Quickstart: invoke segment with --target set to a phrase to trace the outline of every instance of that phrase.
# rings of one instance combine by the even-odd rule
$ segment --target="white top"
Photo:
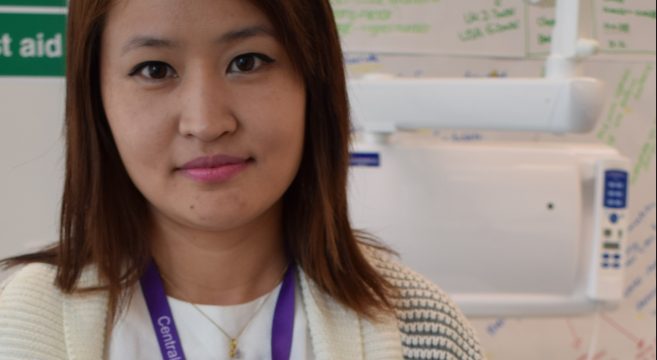
[[[267,294],[248,303],[231,306],[221,306],[201,305],[197,306],[230,335],[236,336],[264,300],[265,303],[239,338],[238,345],[242,360],[256,360],[271,359],[271,344],[273,316],[278,295],[281,288],[280,283],[267,299]],[[162,358],[150,317],[142,292],[137,290],[112,330],[109,348],[109,360],[123,359],[161,360]],[[187,359],[228,359],[229,347],[229,339],[214,325],[189,303],[168,297],[169,302],[181,340],[183,349]],[[302,304],[301,289],[297,285],[295,300],[295,317],[291,359],[314,359],[306,315]]]

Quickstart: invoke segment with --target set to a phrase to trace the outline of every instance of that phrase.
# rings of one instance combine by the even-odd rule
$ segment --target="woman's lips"
[[[226,182],[246,169],[251,163],[253,159],[222,155],[218,155],[210,157],[200,157],[185,164],[180,168],[181,173],[187,177],[193,180],[204,183],[209,183]]]

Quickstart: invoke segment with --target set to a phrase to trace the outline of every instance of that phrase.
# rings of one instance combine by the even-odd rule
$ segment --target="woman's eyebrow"
[[[168,39],[149,36],[136,36],[127,42],[122,48],[122,55],[139,48],[174,48],[179,47],[178,42]],[[257,25],[259,26],[250,26],[230,31],[222,35],[214,41],[218,44],[224,44],[259,36],[267,36],[274,37],[273,31],[266,27]]]
[[[124,55],[133,50],[144,47],[149,48],[174,48],[178,46],[175,41],[164,39],[148,36],[138,36],[133,38],[129,41],[122,47],[122,51],[121,55]]]
[[[215,41],[219,44],[223,44],[237,41],[252,37],[261,36],[267,36],[274,37],[274,33],[268,28],[264,26],[256,25],[258,26],[252,26],[246,27],[225,33]]]

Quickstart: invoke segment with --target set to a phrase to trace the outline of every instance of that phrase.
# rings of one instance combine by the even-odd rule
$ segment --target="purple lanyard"
[[[151,262],[140,281],[145,300],[148,307],[152,322],[159,344],[163,359],[168,360],[186,360],[182,346],[159,272],[155,263]],[[277,301],[273,320],[271,350],[272,354],[272,360],[290,360],[294,324],[295,306],[295,265],[291,263],[285,275]]]

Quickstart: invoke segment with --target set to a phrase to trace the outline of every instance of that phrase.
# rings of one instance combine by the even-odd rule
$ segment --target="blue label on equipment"
[[[605,172],[604,202],[604,206],[608,208],[619,209],[623,209],[627,207],[628,183],[628,174],[626,171],[616,170],[609,170]]]
[[[359,167],[380,167],[380,154],[376,153],[350,153],[350,166]]]

